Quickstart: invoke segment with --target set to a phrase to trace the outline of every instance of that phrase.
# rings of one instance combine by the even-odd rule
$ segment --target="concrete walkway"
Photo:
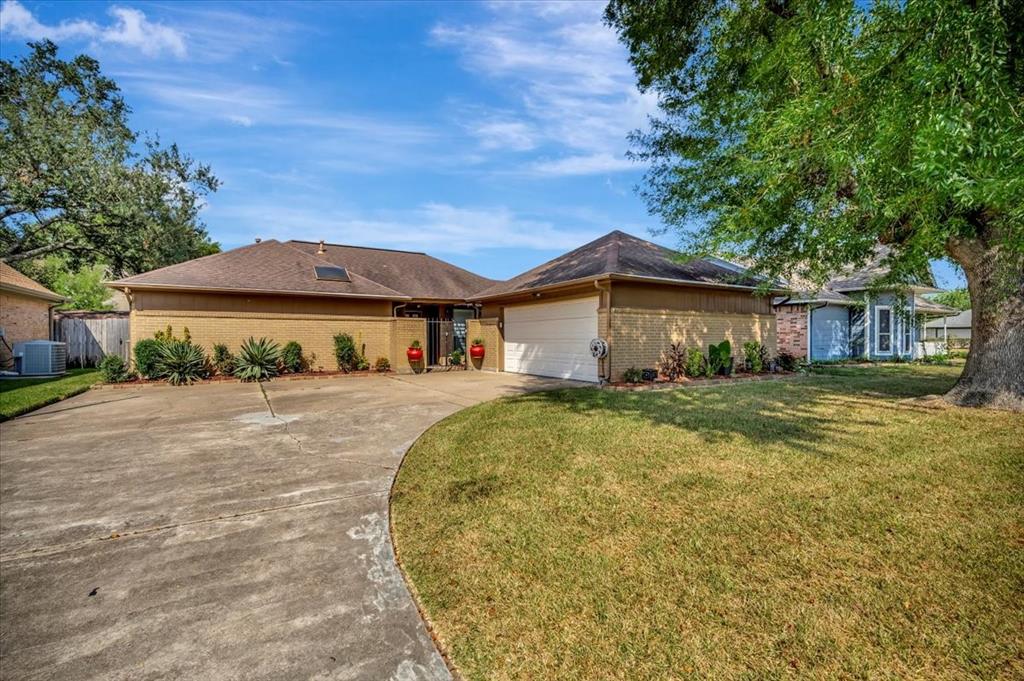
[[[423,626],[394,561],[388,530],[388,490],[405,451],[428,426],[464,407],[500,396],[568,384],[563,382],[503,374],[462,372],[394,377],[377,376],[251,384],[222,383],[182,388],[159,387],[93,391],[0,425],[0,665],[4,679],[129,679],[152,678],[237,679],[447,679],[448,673]]]

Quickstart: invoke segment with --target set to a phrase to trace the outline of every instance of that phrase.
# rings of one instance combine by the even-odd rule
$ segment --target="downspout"
[[[607,343],[608,347],[607,353],[604,359],[605,369],[602,376],[600,371],[598,376],[602,383],[611,381],[611,354],[613,350],[610,334],[612,325],[611,320],[612,311],[611,298],[611,290],[610,281],[594,280],[594,287],[600,292],[599,299],[599,311],[607,293],[607,329],[609,337],[605,339]],[[602,284],[607,284],[607,287],[603,287]],[[599,329],[599,335],[603,329]]]

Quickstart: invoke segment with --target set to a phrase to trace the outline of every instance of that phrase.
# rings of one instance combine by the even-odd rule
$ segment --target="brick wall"
[[[503,341],[498,317],[467,320],[467,348],[476,337],[484,339],[485,355],[482,361],[469,359],[468,368],[487,371],[499,371],[503,369]]]
[[[807,357],[807,305],[785,305],[776,308],[778,347],[780,351],[785,351],[797,357]]]
[[[610,367],[612,380],[621,380],[623,371],[631,367],[644,368],[657,368],[670,344],[681,341],[685,346],[700,347],[706,354],[708,345],[728,339],[733,347],[733,356],[740,356],[743,342],[754,340],[764,344],[772,354],[776,354],[776,316],[769,314],[740,314],[646,310],[630,308],[613,308],[610,317]]]
[[[49,306],[53,304],[38,298],[5,291],[0,294],[0,325],[4,330],[6,342],[12,346],[16,343],[31,340],[46,340],[50,339],[49,316]],[[10,360],[11,354],[4,345],[0,344],[0,359],[5,363]]]
[[[343,332],[350,334],[372,366],[378,356],[388,357],[394,370],[401,372],[412,371],[404,352],[411,340],[418,339],[423,342],[425,338],[425,321],[421,319],[270,313],[181,311],[135,311],[131,312],[131,347],[141,339],[152,338],[155,332],[171,325],[175,335],[180,337],[185,327],[189,329],[192,339],[209,353],[215,343],[224,343],[236,354],[242,342],[249,337],[259,338],[265,336],[282,344],[293,340],[299,342],[315,370],[337,370],[333,347],[333,335]]]

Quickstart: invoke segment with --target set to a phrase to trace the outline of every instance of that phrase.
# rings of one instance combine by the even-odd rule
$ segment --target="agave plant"
[[[278,344],[264,337],[258,340],[251,337],[243,343],[236,358],[234,374],[243,381],[259,381],[271,378],[279,374],[279,363],[281,359],[281,349]]]
[[[205,377],[207,373],[207,360],[203,348],[188,341],[174,340],[160,344],[156,365],[158,375],[165,377],[168,382],[173,385],[189,384],[196,380]]]

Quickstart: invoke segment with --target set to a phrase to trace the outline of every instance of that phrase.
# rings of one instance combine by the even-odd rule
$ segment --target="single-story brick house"
[[[426,345],[429,364],[443,362],[447,351],[479,336],[485,340],[485,358],[473,368],[572,378],[585,381],[618,380],[627,367],[656,367],[671,342],[703,347],[727,338],[738,348],[746,340],[758,340],[775,353],[775,317],[770,297],[756,295],[757,282],[740,267],[716,258],[680,263],[671,249],[616,231],[507,281],[495,282],[422,253],[299,241],[266,241],[112,282],[130,300],[132,344],[171,324],[178,335],[187,325],[193,339],[207,348],[221,342],[236,350],[245,338],[267,336],[281,342],[295,340],[316,357],[314,367],[334,368],[332,336],[340,331],[352,334],[370,361],[386,356],[397,371],[411,371],[404,351],[414,339]],[[591,355],[590,342],[597,337],[607,341],[608,354],[599,360]]]
[[[50,340],[52,309],[63,302],[64,298],[5,263],[0,262],[0,324],[3,340],[0,344],[0,366],[9,366],[12,358],[11,349],[15,343],[32,340]]]
[[[917,358],[921,353],[919,342],[924,339],[923,326],[928,319],[953,313],[953,309],[927,300],[921,294],[939,291],[930,271],[923,273],[903,291],[893,289],[872,291],[872,284],[889,273],[884,263],[888,251],[880,246],[867,266],[839,273],[820,288],[805,287],[786,296],[777,297],[774,302],[777,316],[779,349],[797,357],[820,361],[859,358],[877,360]]]

